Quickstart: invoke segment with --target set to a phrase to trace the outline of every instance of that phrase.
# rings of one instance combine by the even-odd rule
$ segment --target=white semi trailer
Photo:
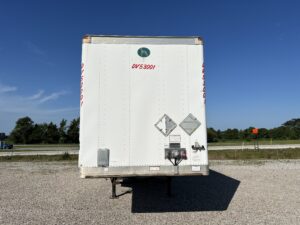
[[[80,109],[80,138],[79,167],[82,178],[94,177],[111,178],[113,190],[113,197],[115,197],[115,186],[117,178],[141,176],[178,176],[209,175],[205,107],[205,85],[203,51],[203,40],[198,37],[175,37],[113,36],[88,35],[83,38],[82,51],[81,80]]]

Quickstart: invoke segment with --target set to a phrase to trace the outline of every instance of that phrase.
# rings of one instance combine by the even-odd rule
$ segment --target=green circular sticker
[[[140,57],[148,57],[150,54],[150,50],[148,48],[142,47],[143,48],[139,48],[137,52]]]

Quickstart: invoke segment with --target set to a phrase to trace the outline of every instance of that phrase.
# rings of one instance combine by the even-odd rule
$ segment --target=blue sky
[[[79,95],[81,48],[81,40],[84,34],[145,35],[198,35],[204,37],[207,95],[207,112],[208,126],[218,129],[235,128],[243,129],[251,126],[273,128],[292,118],[300,118],[299,90],[300,76],[300,1],[245,1],[231,0],[217,1],[213,0],[201,1],[141,1],[134,0],[122,1],[37,1],[0,1],[0,131],[9,132],[14,127],[16,119],[22,116],[29,116],[36,122],[59,122],[62,118],[71,119],[79,116]]]

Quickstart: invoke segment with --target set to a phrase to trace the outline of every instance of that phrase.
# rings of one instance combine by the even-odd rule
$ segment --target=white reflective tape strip
[[[156,167],[149,167],[149,170],[152,171],[159,171],[160,169],[160,167],[158,166],[154,166]]]
[[[201,171],[200,170],[200,166],[192,166],[192,171],[197,172]]]

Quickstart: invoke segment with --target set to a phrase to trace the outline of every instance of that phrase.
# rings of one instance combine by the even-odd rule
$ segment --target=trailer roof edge
[[[176,44],[197,45],[203,45],[203,40],[201,37],[197,36],[137,36],[105,35],[92,35],[88,34],[90,35],[85,35],[82,40],[83,43],[98,44]]]

